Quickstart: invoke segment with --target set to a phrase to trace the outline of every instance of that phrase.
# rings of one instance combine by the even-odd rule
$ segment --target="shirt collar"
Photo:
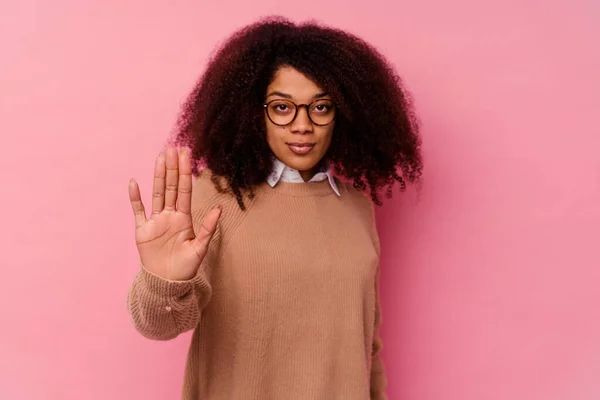
[[[273,169],[271,174],[267,178],[267,182],[272,188],[279,182],[305,183],[298,170],[289,167],[277,158],[273,157]],[[339,196],[341,195],[338,188],[331,170],[331,166],[327,161],[323,161],[320,171],[311,178],[308,182],[319,182],[324,180],[328,180],[330,185],[335,193]]]

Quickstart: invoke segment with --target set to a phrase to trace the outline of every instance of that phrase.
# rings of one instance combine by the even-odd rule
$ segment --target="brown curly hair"
[[[253,187],[265,181],[272,169],[272,153],[267,143],[263,104],[267,88],[279,66],[290,66],[301,72],[327,92],[335,102],[338,111],[330,148],[325,156],[338,176],[352,181],[355,188],[362,191],[369,189],[373,203],[381,205],[377,190],[387,186],[387,198],[391,197],[393,183],[399,182],[401,191],[405,190],[407,182],[416,183],[422,175],[421,141],[416,117],[408,93],[394,69],[377,50],[360,38],[341,30],[323,26],[313,22],[297,24],[283,18],[271,17],[252,24],[236,32],[218,50],[209,62],[207,68],[182,108],[173,143],[190,149],[193,174],[198,174],[201,164],[211,169],[216,177],[224,177],[229,187],[219,189],[232,192],[241,208],[245,209],[243,195],[253,196]]]

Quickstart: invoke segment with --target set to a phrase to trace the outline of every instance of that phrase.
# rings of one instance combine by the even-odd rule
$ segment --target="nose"
[[[292,123],[290,128],[292,133],[297,133],[301,134],[310,133],[313,131],[313,127],[312,123],[309,118],[308,113],[307,107],[299,107],[296,117]]]

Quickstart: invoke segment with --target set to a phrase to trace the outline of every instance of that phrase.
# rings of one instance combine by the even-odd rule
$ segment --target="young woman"
[[[156,158],[151,216],[147,218],[136,181],[130,180],[129,194],[135,216],[135,234],[141,267],[128,295],[128,308],[136,328],[147,338],[167,340],[194,329],[185,375],[183,399],[287,400],[384,399],[386,380],[380,355],[379,248],[372,203],[380,204],[378,190],[398,183],[401,189],[420,178],[422,167],[418,127],[406,93],[393,69],[375,49],[349,33],[313,24],[297,25],[283,19],[267,19],[238,31],[219,49],[183,109],[174,142]]]

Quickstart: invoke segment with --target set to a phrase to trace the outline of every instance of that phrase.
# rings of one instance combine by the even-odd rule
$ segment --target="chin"
[[[290,155],[292,156],[286,157],[281,161],[291,168],[295,169],[299,171],[306,171],[311,170],[319,164],[320,158],[314,157],[303,157],[295,155]]]
[[[296,157],[291,157],[281,160],[281,161],[288,166],[299,171],[305,171],[310,170],[315,167],[318,163],[318,161],[310,160],[299,160],[294,158]]]

